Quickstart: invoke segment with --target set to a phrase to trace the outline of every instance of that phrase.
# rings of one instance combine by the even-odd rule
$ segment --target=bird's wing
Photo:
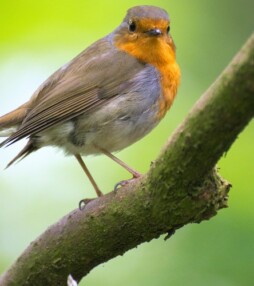
[[[109,41],[104,39],[99,41],[72,60],[69,64],[52,75],[39,89],[31,99],[31,108],[24,120],[17,131],[4,141],[1,145],[11,144],[21,139],[42,131],[58,123],[71,119],[101,106],[114,97],[128,90],[128,82],[132,80],[138,72],[144,69],[144,65],[129,55],[112,47]]]

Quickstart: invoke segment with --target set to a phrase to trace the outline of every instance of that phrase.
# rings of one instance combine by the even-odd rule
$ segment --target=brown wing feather
[[[108,40],[102,39],[86,50],[74,59],[70,63],[65,69],[60,69],[50,77],[31,99],[31,108],[24,120],[17,131],[3,142],[0,147],[7,144],[11,144],[21,139],[42,131],[60,122],[68,120],[102,105],[108,100],[122,92],[126,87],[125,83],[133,78],[135,74],[144,68],[144,64],[138,62],[137,60],[125,53],[115,49]],[[97,55],[90,60],[90,54]]]
[[[96,87],[82,93],[76,94],[72,96],[67,97],[60,101],[51,105],[41,103],[38,107],[33,109],[31,113],[27,116],[19,129],[11,136],[6,140],[4,144],[9,143],[13,143],[21,139],[33,134],[37,133],[58,123],[75,117],[81,114],[86,110],[87,111],[96,106],[101,100],[98,96],[98,89]]]

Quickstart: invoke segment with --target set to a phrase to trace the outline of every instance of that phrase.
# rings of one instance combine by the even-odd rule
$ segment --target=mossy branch
[[[196,104],[180,127],[176,130],[167,143],[158,159],[153,163],[148,173],[140,179],[121,189],[117,193],[113,192],[95,200],[88,204],[83,211],[75,210],[50,227],[35,241],[30,245],[7,272],[0,279],[0,286],[21,285],[66,285],[67,277],[69,273],[78,281],[97,265],[121,254],[143,242],[149,241],[163,234],[168,233],[168,237],[177,229],[188,223],[197,222],[208,219],[215,215],[218,210],[225,207],[230,184],[221,178],[213,168],[223,153],[227,151],[238,135],[248,123],[254,115],[254,35],[251,37],[228,67]]]

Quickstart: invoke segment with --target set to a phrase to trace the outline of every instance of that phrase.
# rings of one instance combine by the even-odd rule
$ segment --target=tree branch
[[[36,240],[30,245],[13,265],[0,279],[0,285],[66,285],[67,276],[71,273],[78,281],[97,265],[121,254],[143,242],[156,238],[165,233],[169,236],[178,228],[192,222],[200,222],[215,215],[219,209],[225,207],[230,184],[220,177],[213,168],[223,153],[227,151],[238,135],[248,123],[254,115],[254,35],[253,34],[230,65],[196,104],[184,121],[169,140],[158,159],[152,165],[148,173],[140,179],[121,189],[116,193],[111,193],[97,199],[88,204],[83,211],[75,210],[50,227]]]

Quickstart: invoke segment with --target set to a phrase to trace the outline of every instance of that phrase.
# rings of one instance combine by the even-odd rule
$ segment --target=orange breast
[[[160,100],[160,109],[158,114],[158,118],[161,119],[166,113],[172,104],[177,92],[178,87],[180,82],[180,68],[176,62],[175,55],[173,40],[166,35],[162,37],[158,38],[140,38],[132,39],[127,36],[125,37],[123,36],[116,39],[115,44],[118,48],[130,54],[138,59],[143,62],[153,65],[159,72],[161,76],[161,88],[162,92]]]
[[[171,106],[177,93],[177,91],[180,81],[180,70],[178,65],[175,61],[170,64],[166,66],[163,66],[157,67],[159,70],[161,74],[161,82],[162,92],[163,98],[161,99],[160,106],[159,118],[165,117],[164,116]]]

